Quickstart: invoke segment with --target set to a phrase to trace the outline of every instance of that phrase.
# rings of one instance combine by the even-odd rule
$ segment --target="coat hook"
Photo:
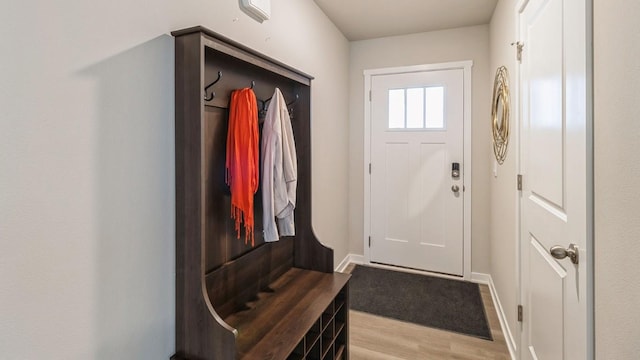
[[[250,89],[253,89],[255,86],[255,81],[252,80],[251,83]]]
[[[290,118],[291,119],[295,118],[294,117],[293,111],[294,111],[293,105],[298,101],[299,97],[299,96],[297,93],[295,96],[295,99],[289,103],[286,103],[287,111],[289,112]]]
[[[267,110],[267,103],[269,103],[272,99],[272,97],[269,97],[268,99],[261,101],[262,103],[262,109],[265,113]]]
[[[209,88],[216,84],[218,82],[219,82],[222,76],[222,71],[218,71],[218,75],[217,79],[207,86],[204,90],[205,94],[204,99],[207,101],[211,101],[214,97],[215,99],[215,92],[212,92],[210,97],[207,96],[207,92]]]
[[[295,96],[295,99],[289,103],[286,104],[287,107],[289,107],[293,105],[298,101],[299,97],[299,96],[297,93]]]

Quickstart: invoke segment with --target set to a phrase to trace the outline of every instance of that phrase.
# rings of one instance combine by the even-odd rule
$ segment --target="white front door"
[[[522,359],[588,359],[588,293],[587,288],[588,268],[586,239],[589,214],[587,201],[589,188],[587,122],[587,49],[585,0],[530,0],[519,13],[520,39],[523,45],[520,69],[521,89],[521,172],[523,176],[523,187],[521,195],[521,294],[524,310],[520,355]],[[574,261],[569,257],[561,258],[576,247],[578,256]]]
[[[464,185],[463,108],[464,69],[448,69],[371,76],[371,180],[370,217],[371,231],[370,260],[374,262],[463,276],[463,211]],[[457,176],[452,175],[453,166],[457,166]]]

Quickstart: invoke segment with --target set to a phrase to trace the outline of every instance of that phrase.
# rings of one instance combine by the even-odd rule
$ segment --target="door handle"
[[[579,264],[579,251],[578,247],[574,244],[570,244],[566,250],[564,247],[557,245],[550,248],[550,253],[554,258],[559,259],[563,259],[569,257],[573,264]]]

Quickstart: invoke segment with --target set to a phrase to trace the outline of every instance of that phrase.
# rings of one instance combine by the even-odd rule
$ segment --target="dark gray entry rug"
[[[421,325],[459,333],[493,341],[489,328],[478,284],[460,281],[357,265],[353,271],[349,286],[351,309]]]

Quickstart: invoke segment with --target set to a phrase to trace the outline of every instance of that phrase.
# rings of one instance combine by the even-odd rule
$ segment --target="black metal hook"
[[[255,81],[251,81],[251,84],[250,89],[254,89],[255,85]]]
[[[288,108],[293,105],[298,101],[299,97],[298,93],[297,95],[296,93],[295,98],[292,102],[286,104],[287,108]]]
[[[262,112],[266,113],[267,109],[267,105],[272,99],[272,97],[267,98],[269,99],[263,100],[258,100],[260,101],[262,105],[261,108],[261,112]]]
[[[267,112],[268,108],[267,104],[271,101],[273,97],[266,98],[268,99],[262,100],[258,99],[258,101],[261,105],[259,108],[259,114],[260,116],[264,116]],[[299,94],[296,94],[294,100],[288,103],[286,103],[286,106],[288,110],[292,109],[292,105],[293,105],[297,102],[299,98]]]
[[[218,75],[217,79],[210,84],[204,88],[205,96],[204,94],[204,99],[207,101],[211,101],[215,96],[215,92],[212,92],[210,97],[207,96],[207,92],[209,88],[216,84],[218,82],[219,82],[222,77],[222,71],[218,71]]]
[[[295,96],[295,99],[289,103],[286,103],[287,111],[289,112],[290,118],[291,119],[295,118],[294,117],[293,110],[294,110],[293,105],[298,101],[299,97],[299,96],[297,93]]]

